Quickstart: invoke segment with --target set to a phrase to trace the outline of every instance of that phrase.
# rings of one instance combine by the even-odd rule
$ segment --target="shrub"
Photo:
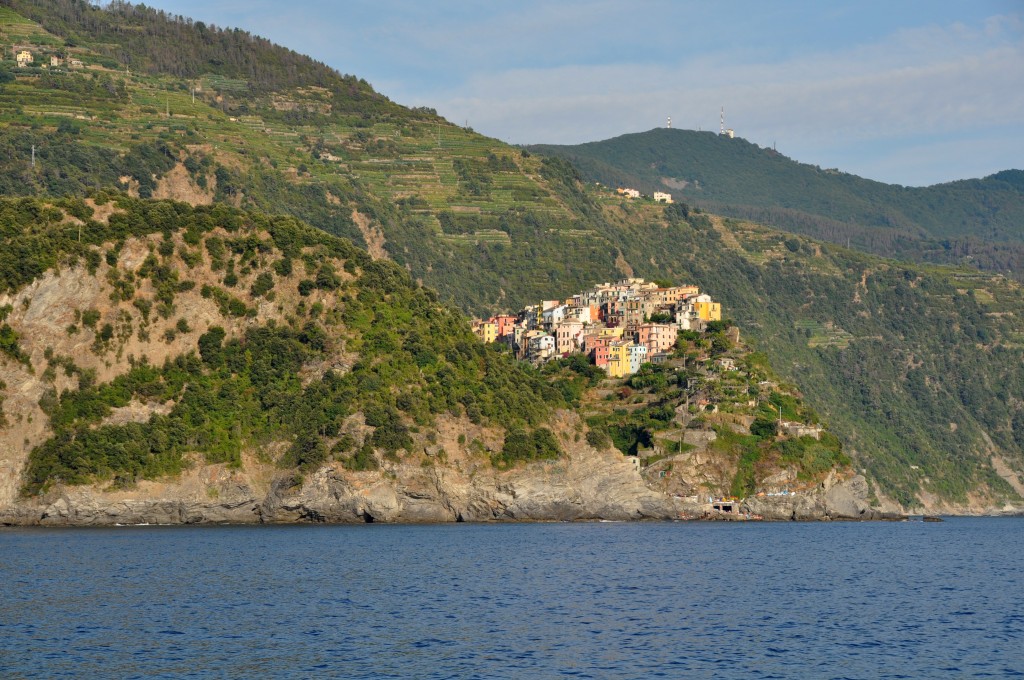
[[[597,429],[592,429],[587,432],[586,439],[587,443],[596,449],[601,450],[607,449],[611,444],[611,439],[605,432]]]
[[[354,454],[341,460],[343,467],[349,470],[356,471],[360,471],[375,470],[379,468],[372,445],[366,443]]]
[[[29,360],[28,356],[24,353],[19,344],[19,335],[9,324],[5,323],[0,328],[0,352],[9,356],[17,361],[28,364]]]
[[[94,308],[83,311],[81,317],[83,326],[94,329],[100,318],[100,312]]]
[[[750,430],[751,434],[761,439],[773,439],[776,435],[776,424],[774,420],[758,416],[750,426]]]
[[[272,275],[268,272],[261,272],[256,278],[250,290],[253,297],[259,297],[263,296],[274,288],[274,280]]]
[[[561,450],[555,437],[548,428],[539,428],[530,433],[520,429],[508,431],[501,452],[496,454],[492,455],[492,464],[498,467],[509,467],[519,461],[528,461],[555,459],[560,455]]]
[[[286,277],[291,275],[293,270],[293,264],[291,258],[285,256],[284,258],[274,263],[273,267],[275,271],[279,276]]]
[[[282,467],[296,467],[305,472],[312,472],[321,466],[328,458],[328,452],[321,438],[313,433],[303,433],[297,438],[281,461]]]

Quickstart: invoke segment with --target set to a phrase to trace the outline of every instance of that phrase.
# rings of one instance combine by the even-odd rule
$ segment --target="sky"
[[[987,175],[1008,168],[1024,169],[1024,0],[859,0],[855,2],[788,1],[552,0],[483,1],[477,0],[147,0],[147,5],[223,27],[240,27],[364,79],[395,102],[408,106],[427,106],[454,122],[512,144],[544,143],[571,144],[601,140],[672,124],[675,128],[719,130],[721,109],[736,135],[764,147],[773,146],[795,160],[895,184],[918,186]]]

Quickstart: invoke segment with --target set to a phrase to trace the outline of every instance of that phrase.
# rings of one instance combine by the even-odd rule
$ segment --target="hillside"
[[[574,408],[610,383],[584,362],[552,363],[543,372],[475,339],[465,318],[409,279],[404,270],[286,217],[101,194],[88,201],[0,200],[2,293],[0,300],[0,522],[93,524],[135,522],[422,521],[676,518],[700,512],[697,497],[683,503],[664,488],[649,489],[639,471],[654,475],[653,458],[636,465],[609,445],[629,432],[649,437],[668,426],[682,426],[670,404],[681,399],[675,373],[644,371],[629,383],[650,397],[595,421],[590,429]],[[834,436],[819,442],[778,440],[773,425],[755,437],[733,429],[728,419],[702,417],[691,429],[714,423],[720,443],[700,451],[706,463],[680,482],[717,496],[731,489],[745,495],[784,484],[803,493],[789,514],[871,516],[866,503],[843,490],[848,480],[859,488]],[[791,392],[763,392],[797,415],[817,419]],[[679,354],[702,345],[741,350],[695,333]],[[727,407],[727,392],[700,391],[705,403]],[[765,369],[750,369],[740,382],[763,378]]]
[[[49,204],[26,200],[0,202],[3,263],[0,393],[0,515],[7,521],[190,521],[270,521],[323,518],[347,521],[675,516],[667,498],[648,491],[621,455],[580,445],[566,433],[584,431],[557,387],[524,365],[476,341],[462,316],[410,281],[403,270],[291,219],[243,213],[223,206],[193,208],[183,203],[96,199]],[[554,473],[551,461],[564,472],[556,489],[543,481]],[[563,491],[577,498],[575,509],[558,509]]]
[[[971,270],[909,265],[775,232],[747,222],[688,212],[684,205],[664,206],[650,202],[623,206],[620,199],[597,196],[625,257],[637,274],[699,281],[721,299],[730,314],[788,379],[792,379],[845,443],[848,451],[885,492],[906,506],[982,507],[1016,499],[1024,490],[1024,295],[1020,283]]]
[[[1009,481],[1024,472],[1020,354],[1023,335],[1019,287],[1003,279],[973,271],[901,264],[674,207],[675,213],[647,203],[624,204],[586,186],[569,163],[514,148],[438,118],[432,111],[394,105],[360,82],[303,61],[323,85],[278,72],[274,87],[249,80],[217,43],[230,37],[153,11],[116,4],[109,13],[78,3],[18,2],[43,24],[10,10],[9,0],[0,9],[0,42],[4,47],[0,89],[0,195],[69,198],[105,195],[111,188],[140,197],[173,198],[200,207],[289,214],[331,235],[343,236],[438,291],[439,298],[473,314],[512,309],[631,274],[695,283],[724,303],[754,348],[768,350],[768,360],[782,379],[795,382],[809,404],[831,423],[857,467],[869,471],[881,492],[911,507],[998,508],[1018,497]],[[200,41],[215,57],[191,68],[188,78],[120,63],[110,40],[144,30]],[[291,52],[252,40],[237,40],[231,50],[252,50],[236,60],[283,59]],[[65,67],[14,66],[15,45],[32,47],[41,62],[63,54]],[[54,8],[66,5],[96,18],[96,26],[80,20],[73,36]],[[17,257],[2,266],[16,272],[23,265]],[[167,46],[133,46],[130,52]]]
[[[746,219],[887,256],[923,261],[966,264],[1024,278],[1024,170],[1008,170],[988,177],[918,188],[884,184],[835,170],[799,163],[770,148],[762,148],[741,138],[730,138],[709,132],[661,128],[602,141],[572,146],[540,145],[526,147],[534,152],[569,159],[586,180],[610,186],[630,186],[650,194],[660,190],[719,214]]]

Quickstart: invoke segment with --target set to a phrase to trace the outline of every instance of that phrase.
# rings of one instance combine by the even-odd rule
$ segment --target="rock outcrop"
[[[824,481],[810,491],[788,495],[770,496],[757,496],[744,500],[743,511],[770,520],[870,520],[899,519],[901,515],[883,512],[872,507],[867,500],[870,492],[866,478],[859,475],[846,479],[840,479],[831,473]]]
[[[352,472],[332,463],[301,481],[286,473],[257,465],[253,469],[230,471],[220,466],[205,466],[188,471],[175,481],[158,483],[144,482],[131,491],[109,491],[94,487],[63,487],[37,499],[25,500],[0,509],[0,525],[92,526],[137,524],[356,523],[418,523],[515,521],[667,520],[727,517],[708,512],[706,508],[648,488],[632,464],[615,450],[599,451],[578,443],[567,446],[567,455],[558,461],[530,464],[503,472],[464,457],[447,466],[398,463],[380,471]],[[755,517],[771,521],[884,520],[903,518],[871,507],[868,502],[869,487],[862,475],[842,480],[832,475],[813,489],[784,496],[754,496],[742,502],[735,518]]]
[[[469,455],[442,464],[396,463],[378,471],[353,472],[331,463],[299,482],[289,473],[258,466],[232,472],[220,466],[200,466],[167,483],[142,482],[131,491],[106,491],[98,487],[63,487],[36,499],[23,500],[0,510],[0,523],[24,525],[70,525],[329,522],[334,523],[388,522],[395,523],[510,521],[542,521],[680,519],[682,511],[674,499],[647,488],[632,464],[615,450],[598,451],[578,442],[567,442],[565,456],[556,461],[528,464],[504,472],[493,468],[487,459],[475,460]]]

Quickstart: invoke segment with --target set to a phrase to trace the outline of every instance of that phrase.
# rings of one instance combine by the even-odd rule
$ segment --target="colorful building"
[[[508,344],[519,357],[537,361],[581,351],[588,355],[596,366],[603,368],[612,377],[624,377],[635,373],[644,362],[657,360],[662,363],[672,354],[680,330],[704,330],[708,322],[721,320],[721,306],[694,286],[663,286],[638,278],[627,278],[614,283],[602,283],[563,300],[546,300],[525,307],[516,315],[505,314],[473,322],[473,331],[485,342],[501,341]],[[654,314],[665,314],[675,322],[649,322]]]
[[[608,348],[608,359],[606,370],[609,377],[614,378],[621,378],[631,373],[630,370],[630,355],[629,348],[633,343],[622,340],[616,340],[609,343]]]
[[[491,343],[496,341],[498,337],[498,325],[492,321],[476,321],[473,326],[473,332],[485,343]]]
[[[632,344],[627,347],[628,357],[628,373],[631,375],[636,373],[642,364],[646,362],[648,353],[648,347],[636,344]]]
[[[721,321],[721,304],[711,300],[710,296],[703,294],[696,296],[693,300],[693,306],[698,318],[704,321]]]
[[[580,347],[580,340],[583,330],[583,323],[577,320],[571,319],[567,319],[557,324],[554,330],[555,343],[555,352],[559,354],[566,354],[578,351]]]

